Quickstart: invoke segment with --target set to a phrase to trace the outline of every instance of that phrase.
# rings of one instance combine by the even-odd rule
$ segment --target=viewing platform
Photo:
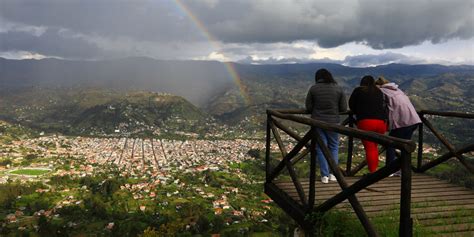
[[[418,144],[412,141],[364,131],[353,128],[354,121],[351,115],[340,125],[329,124],[309,118],[303,110],[267,110],[266,173],[265,193],[271,198],[304,229],[307,236],[312,236],[314,223],[308,216],[315,213],[323,213],[333,209],[355,214],[364,228],[368,236],[380,236],[372,220],[382,215],[389,215],[399,222],[398,236],[412,236],[414,225],[423,232],[435,236],[474,236],[474,190],[458,186],[428,175],[424,172],[452,158],[457,159],[472,174],[474,170],[471,161],[464,155],[474,150],[474,143],[457,149],[444,138],[423,115],[429,115],[467,119],[473,119],[474,115],[461,113],[425,111],[418,112],[423,122],[419,125]],[[393,146],[401,151],[396,161],[378,170],[374,173],[362,176],[358,173],[366,166],[365,161],[353,165],[354,139],[364,139],[373,141],[384,146]],[[329,151],[313,128],[320,128],[339,133],[341,137],[347,137],[347,157],[344,169],[336,165],[330,157]],[[447,148],[448,152],[435,159],[425,160],[422,153],[424,127],[428,128],[437,139]],[[321,183],[316,177],[316,144],[320,144],[333,173],[337,178],[337,182]],[[283,141],[280,130],[296,141],[291,150],[287,151],[288,144]],[[399,169],[403,172],[401,177],[390,177],[388,176]],[[273,138],[279,148],[278,154],[271,150]],[[299,135],[304,126],[308,127],[304,136]],[[299,171],[305,166],[309,166],[309,172]],[[289,177],[282,177],[285,171]]]

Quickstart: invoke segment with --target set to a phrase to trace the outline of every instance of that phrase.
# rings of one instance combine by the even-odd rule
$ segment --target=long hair
[[[334,79],[332,75],[327,69],[323,68],[316,71],[315,76],[315,82],[318,83],[318,82],[329,83],[337,84],[337,83]]]
[[[389,83],[389,81],[382,76],[380,76],[375,82],[376,85],[379,86]]]
[[[360,86],[367,88],[368,91],[375,90],[379,90],[375,83],[375,79],[371,76],[369,75],[367,75],[363,77],[360,82]]]

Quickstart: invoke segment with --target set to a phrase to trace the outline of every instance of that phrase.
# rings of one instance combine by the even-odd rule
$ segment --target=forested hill
[[[67,100],[82,92],[88,93],[95,90],[104,91],[110,99],[131,91],[140,91],[154,93],[163,92],[183,97],[198,108],[186,109],[196,114],[204,114],[210,118],[234,126],[238,124],[246,130],[255,130],[261,128],[266,108],[302,108],[308,88],[314,83],[314,72],[320,68],[326,68],[333,73],[337,81],[344,89],[348,96],[358,85],[361,77],[368,74],[376,77],[382,75],[398,84],[411,98],[417,109],[430,109],[435,110],[473,112],[474,96],[474,66],[413,65],[393,64],[362,68],[354,68],[336,64],[320,63],[265,65],[232,64],[240,78],[233,78],[228,66],[223,63],[211,61],[164,61],[147,58],[131,58],[103,61],[71,61],[55,59],[29,60],[9,60],[0,58],[0,109],[8,109],[1,114],[11,120],[18,120],[21,114],[23,121],[39,113],[31,104],[42,101],[40,113],[47,111],[52,115],[56,113],[63,114],[64,108],[42,99],[36,100],[30,98],[46,93],[49,97]],[[92,107],[76,118],[58,119],[62,121],[73,121],[72,127],[93,124],[100,126],[106,121],[109,108],[125,108],[119,111],[125,111],[134,104],[124,104],[117,100],[101,107]],[[138,117],[135,122],[152,125],[156,123]],[[120,115],[114,115],[118,123],[130,120]],[[148,108],[148,102],[145,98],[141,104]],[[152,111],[146,118],[152,118],[156,112]],[[61,118],[65,116],[48,116],[45,118]],[[115,95],[109,91],[117,91]],[[44,120],[48,123],[56,121]],[[110,131],[114,126],[108,126]],[[33,114],[27,113],[34,110]]]
[[[63,87],[102,87],[111,89],[132,90],[147,90],[159,92],[166,92],[184,97],[197,106],[204,107],[212,101],[215,96],[220,96],[228,90],[236,89],[235,78],[232,78],[227,67],[223,63],[212,61],[165,61],[142,57],[140,58],[127,58],[114,60],[96,61],[76,61],[53,59],[31,60],[11,60],[0,58],[0,86],[4,89],[35,86],[44,87],[58,86]],[[382,75],[401,84],[407,80],[421,78],[437,76],[448,73],[454,73],[458,75],[466,74],[470,75],[474,74],[474,66],[411,65],[393,64],[364,68],[354,68],[336,64],[320,63],[311,63],[307,64],[252,65],[246,64],[233,64],[244,84],[250,81],[257,82],[271,80],[279,84],[277,79],[302,80],[311,84],[315,70],[323,67],[329,69],[343,83],[353,87],[362,75],[370,74],[375,76]],[[251,85],[247,85],[248,90],[252,90]]]

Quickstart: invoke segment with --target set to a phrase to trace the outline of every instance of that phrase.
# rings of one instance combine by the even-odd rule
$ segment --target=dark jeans
[[[391,136],[399,138],[406,139],[410,140],[411,139],[414,132],[417,128],[419,124],[417,124],[406,127],[403,127],[391,130],[388,135]],[[387,147],[386,154],[386,165],[395,160],[395,149],[392,147]]]

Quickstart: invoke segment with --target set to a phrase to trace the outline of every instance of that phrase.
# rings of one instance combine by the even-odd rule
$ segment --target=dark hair
[[[334,79],[331,73],[326,69],[323,68],[316,71],[315,76],[315,81],[317,82],[330,83],[337,84],[337,83]]]
[[[363,77],[360,82],[360,86],[375,86],[375,80],[372,76],[368,75],[367,75]]]
[[[375,83],[375,79],[371,76],[369,75],[367,75],[363,77],[360,82],[360,86],[367,88],[368,91],[375,90],[379,90]]]

